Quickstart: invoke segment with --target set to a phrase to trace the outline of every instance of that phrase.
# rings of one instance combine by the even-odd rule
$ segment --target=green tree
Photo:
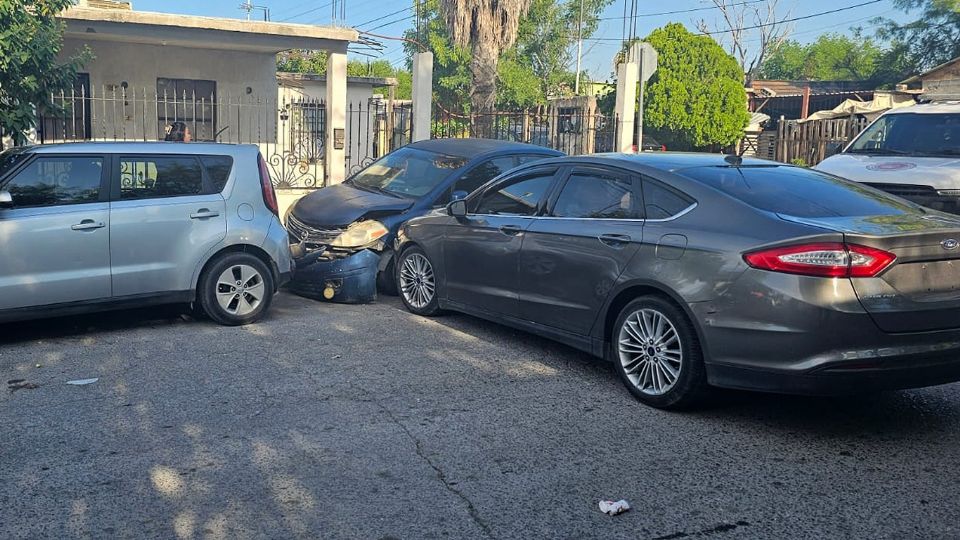
[[[878,35],[881,39],[889,40],[892,44],[892,52],[902,52],[905,57],[900,59],[901,67],[908,70],[900,76],[920,72],[960,56],[960,0],[894,0],[894,5],[908,13],[919,12],[919,16],[914,21],[902,24],[889,19],[879,19],[874,22],[881,24]]]
[[[496,101],[498,107],[527,107],[544,103],[547,97],[573,94],[575,73],[569,68],[575,61],[571,48],[576,42],[580,0],[531,0],[527,14],[520,19],[516,44],[502,54],[497,71],[498,91]],[[409,31],[404,36],[413,42],[407,42],[406,49],[410,55],[423,49],[434,52],[434,90],[436,101],[447,110],[465,110],[469,107],[471,82],[471,51],[453,44],[439,10],[439,0],[424,0],[420,8],[424,15],[425,23],[419,36],[414,29]],[[613,0],[584,0],[582,35],[586,40],[596,32],[601,12]]]
[[[658,68],[646,87],[644,103],[645,130],[672,149],[689,150],[731,145],[741,137],[749,119],[745,90],[743,86],[744,73],[738,62],[710,37],[694,35],[680,23],[672,23],[652,32],[646,39],[659,53]]]
[[[26,143],[26,132],[37,125],[35,110],[52,115],[63,114],[62,106],[52,100],[52,93],[71,89],[76,81],[77,70],[92,57],[88,49],[62,62],[58,59],[63,43],[63,23],[55,16],[71,5],[72,0],[0,0],[0,134],[10,135],[16,145]]]
[[[872,80],[878,72],[880,59],[884,56],[884,50],[873,40],[856,32],[851,37],[834,33],[821,35],[815,42],[804,45],[792,40],[785,42],[772,51],[761,67],[759,78],[805,80]]]
[[[383,59],[367,61],[353,59],[347,62],[347,75],[359,77],[396,78],[398,82],[395,93],[396,99],[410,99],[412,90],[411,77],[408,70],[395,68],[388,61]],[[280,53],[277,57],[277,70],[283,72],[325,74],[327,69],[327,55],[325,51],[292,50]],[[375,91],[386,94],[387,87],[377,87]]]

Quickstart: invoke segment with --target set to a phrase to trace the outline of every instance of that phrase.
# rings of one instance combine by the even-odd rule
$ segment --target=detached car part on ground
[[[290,290],[307,297],[349,303],[371,302],[376,299],[378,290],[394,294],[393,244],[398,228],[408,220],[443,206],[453,198],[465,196],[498,175],[519,165],[561,155],[555,151],[537,146],[503,141],[476,139],[441,139],[413,143],[381,158],[356,174],[342,184],[323,188],[300,199],[288,211],[286,223],[297,268]]]
[[[653,153],[553,159],[519,168],[442,211],[409,221],[398,234],[398,288],[408,310],[425,316],[452,309],[540,334],[612,361],[629,390],[643,402],[666,409],[696,404],[709,386],[804,394],[843,394],[881,389],[918,387],[960,380],[960,218],[926,209],[873,188],[815,171],[764,161],[712,155]]]
[[[930,208],[960,215],[960,102],[941,102],[915,105],[892,110],[882,115],[862,132],[841,152],[828,158],[817,165],[815,169],[866,184]]]

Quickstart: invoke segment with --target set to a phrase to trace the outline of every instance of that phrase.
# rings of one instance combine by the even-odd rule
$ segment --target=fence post
[[[618,74],[615,113],[618,120],[615,141],[614,151],[619,152],[632,153],[634,130],[634,122],[636,103],[637,82],[639,74],[638,65],[632,62],[628,62],[619,65],[617,69]]]
[[[433,53],[428,51],[415,54],[413,58],[413,68],[412,97],[413,105],[412,142],[430,139],[430,125],[432,113],[432,93]]]

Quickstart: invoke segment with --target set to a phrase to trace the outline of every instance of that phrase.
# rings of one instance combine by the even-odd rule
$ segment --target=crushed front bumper
[[[372,250],[363,249],[353,253],[344,253],[325,251],[309,253],[295,259],[296,271],[289,285],[289,289],[296,294],[309,298],[344,303],[369,303],[377,300],[377,277],[381,256]]]

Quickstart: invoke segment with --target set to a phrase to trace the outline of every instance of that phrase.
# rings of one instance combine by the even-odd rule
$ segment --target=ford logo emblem
[[[940,245],[943,249],[948,250],[956,250],[960,245],[960,241],[953,239],[948,239],[941,241]]]

